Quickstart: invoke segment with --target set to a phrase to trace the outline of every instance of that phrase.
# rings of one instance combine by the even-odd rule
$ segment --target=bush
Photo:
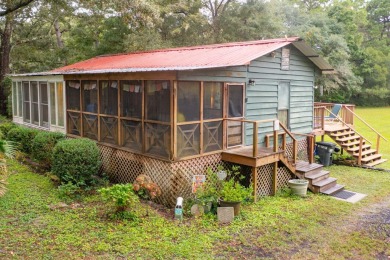
[[[3,134],[5,138],[7,138],[9,131],[14,128],[18,127],[17,125],[11,122],[5,122],[1,124],[0,125],[0,130]]]
[[[68,183],[70,182],[80,187],[92,186],[93,178],[98,172],[100,164],[99,154],[99,150],[95,142],[91,140],[83,138],[79,139],[72,139],[59,141],[53,150],[52,163],[52,173],[58,176],[63,183]]]
[[[50,168],[51,166],[52,160],[52,153],[53,149],[57,143],[61,140],[65,139],[65,135],[61,133],[57,132],[49,132],[43,131],[38,133],[35,137],[32,142],[32,155],[33,159],[34,159]]]
[[[8,134],[7,135],[7,139],[16,143],[19,150],[27,154],[31,154],[32,150],[32,141],[38,133],[39,131],[35,129],[19,126],[18,126],[9,130]]]

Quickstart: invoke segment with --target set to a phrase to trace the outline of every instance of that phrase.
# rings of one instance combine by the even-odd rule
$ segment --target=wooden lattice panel
[[[308,158],[308,139],[306,138],[303,139],[298,141],[298,148],[297,159],[299,160],[306,161],[310,160]]]
[[[287,167],[280,167],[278,168],[277,183],[277,189],[283,188],[287,186],[288,185],[288,181],[293,178],[292,174]]]
[[[272,194],[272,180],[273,166],[272,164],[268,164],[263,166],[257,167],[257,173],[256,188],[257,186],[256,195],[259,196],[268,196]]]
[[[180,196],[186,198],[193,197],[191,188],[193,175],[206,174],[206,170],[210,167],[213,171],[217,170],[218,165],[221,165],[221,154],[215,154],[178,162],[168,162],[156,159],[122,150],[117,149],[102,145],[99,145],[102,164],[100,169],[100,173],[106,173],[109,177],[111,181],[119,183],[133,183],[136,178],[141,174],[146,174],[162,189],[162,195],[156,199],[156,202],[162,204],[169,206],[173,206],[176,202],[176,198]]]

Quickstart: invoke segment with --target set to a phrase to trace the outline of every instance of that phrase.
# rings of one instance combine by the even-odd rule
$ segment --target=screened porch
[[[225,119],[244,118],[244,84],[217,82],[162,80],[96,80],[87,78],[80,80],[70,79],[66,80],[67,118],[67,133],[71,136],[86,137],[97,141],[102,144],[161,159],[173,161],[192,158],[220,152],[230,147],[241,145],[243,141],[243,124],[238,121],[229,121]]]

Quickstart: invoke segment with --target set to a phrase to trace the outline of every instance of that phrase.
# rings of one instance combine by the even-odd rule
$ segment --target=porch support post
[[[258,177],[257,173],[257,169],[256,167],[252,167],[252,178],[253,192],[254,202],[257,202],[257,181]]]
[[[277,191],[277,180],[278,166],[278,162],[276,162],[274,163],[273,172],[273,182],[272,182],[273,184],[272,195],[275,195]]]

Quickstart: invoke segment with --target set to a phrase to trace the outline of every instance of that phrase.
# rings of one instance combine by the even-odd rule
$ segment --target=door
[[[227,117],[234,119],[242,119],[244,116],[244,84],[227,84]],[[230,147],[235,146],[242,145],[243,141],[243,123],[239,121],[234,121],[228,120],[227,125],[227,146]]]

